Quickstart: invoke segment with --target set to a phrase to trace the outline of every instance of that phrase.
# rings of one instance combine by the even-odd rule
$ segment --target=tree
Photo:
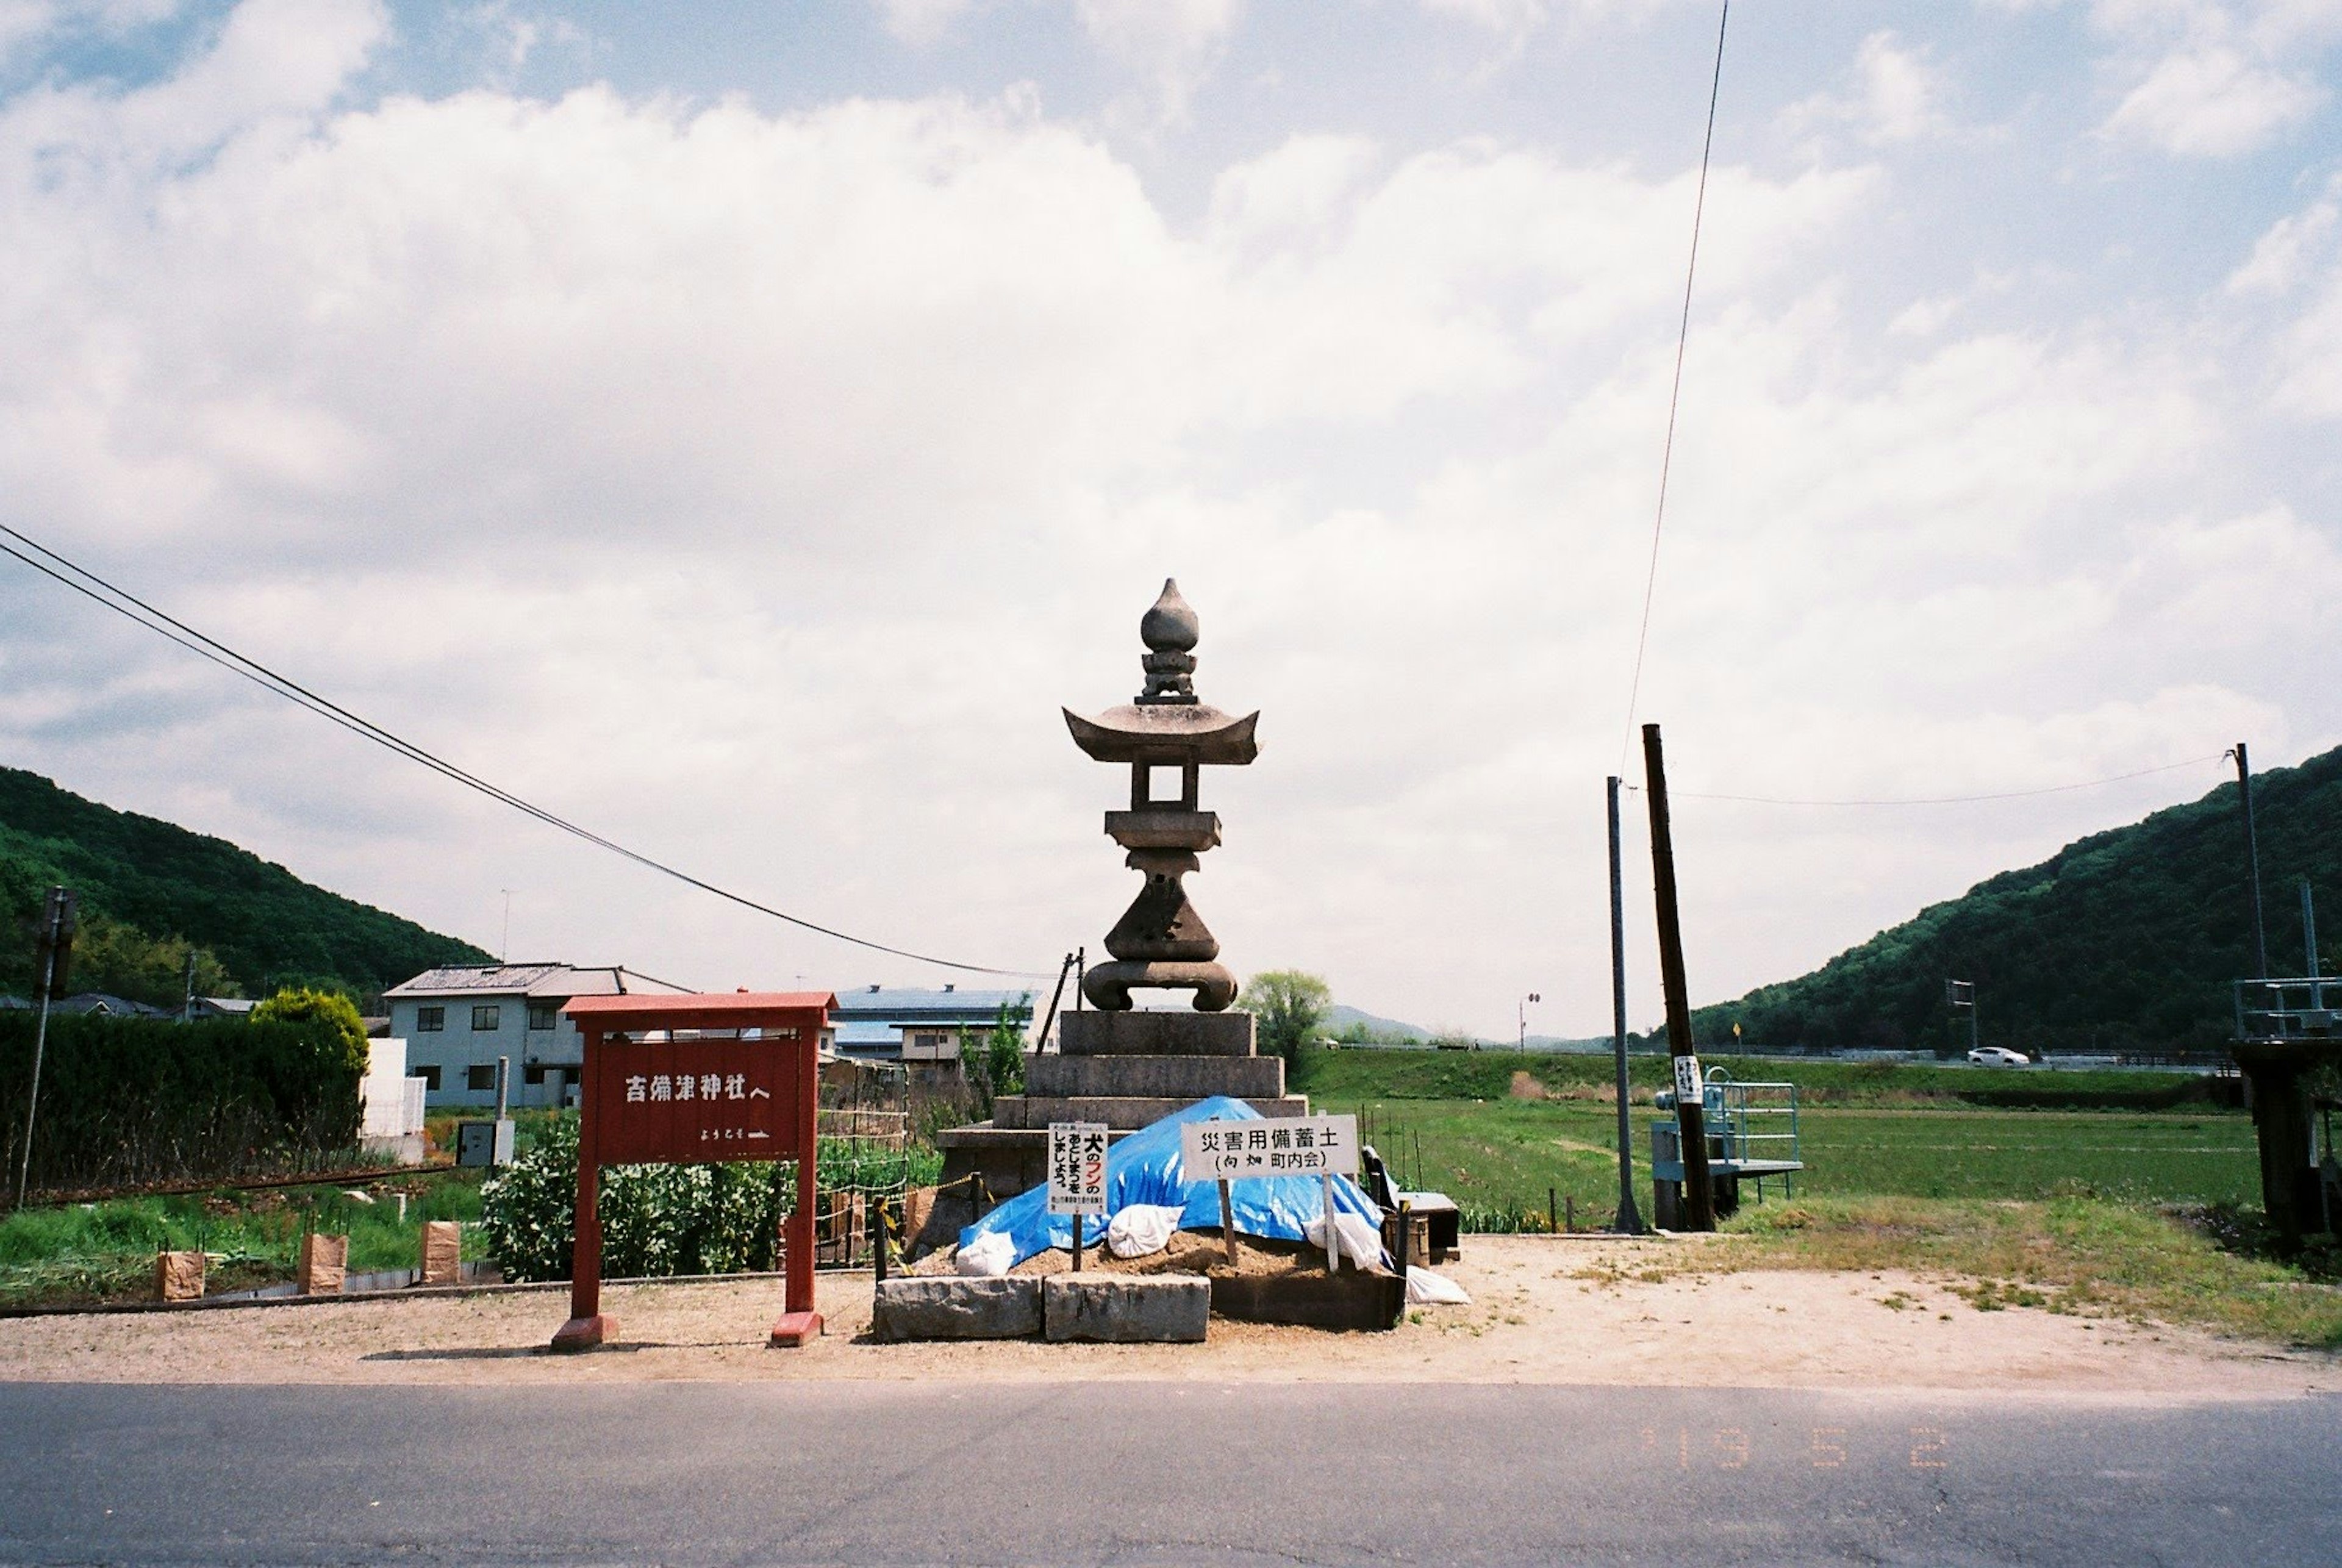
[[[964,1076],[976,1093],[983,1114],[989,1115],[996,1095],[1019,1094],[1023,1090],[1025,1060],[1023,1019],[1016,1009],[1003,1003],[991,1027],[980,1034],[963,1030],[961,1037],[961,1056]]]
[[[250,1017],[257,1023],[273,1020],[295,1023],[315,1020],[329,1024],[340,1039],[345,1064],[361,1078],[366,1071],[369,1051],[364,1022],[355,1004],[346,996],[335,992],[300,988],[282,989],[255,1005]]]
[[[1325,1019],[1333,1002],[1330,988],[1322,978],[1303,972],[1277,970],[1255,974],[1245,985],[1242,997],[1256,1017],[1266,1044],[1290,1064],[1296,1061],[1302,1043],[1312,1037]]]

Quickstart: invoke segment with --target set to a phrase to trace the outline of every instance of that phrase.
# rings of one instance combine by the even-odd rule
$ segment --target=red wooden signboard
[[[584,1039],[577,1208],[571,1317],[552,1340],[555,1350],[585,1349],[612,1337],[617,1325],[599,1310],[601,1229],[596,1204],[599,1169],[603,1164],[793,1160],[797,1200],[784,1226],[786,1312],[771,1332],[774,1345],[800,1345],[822,1332],[814,1306],[814,1210],[818,1038],[836,998],[828,993],[742,993],[580,997],[565,1006]]]

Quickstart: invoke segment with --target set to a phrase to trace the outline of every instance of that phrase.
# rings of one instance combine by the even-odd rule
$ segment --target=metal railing
[[[2328,1040],[2342,1037],[2342,977],[2316,976],[2237,981],[2234,984],[2236,1038],[2242,1043]]]
[[[1797,1085],[1784,1082],[1735,1082],[1726,1068],[1708,1068],[1703,1092],[1703,1114],[1710,1168],[1716,1173],[1755,1179],[1761,1197],[1765,1177],[1779,1174],[1787,1183],[1796,1170],[1803,1170]],[[1679,1130],[1675,1121],[1666,1118],[1651,1124],[1653,1174],[1664,1180],[1683,1180]],[[1659,1110],[1672,1111],[1676,1102],[1672,1090],[1662,1090],[1655,1099]]]
[[[1758,1162],[1802,1164],[1797,1086],[1787,1082],[1735,1082],[1722,1066],[1707,1069],[1706,1099],[1714,1116],[1720,1100],[1723,1158],[1743,1166]]]

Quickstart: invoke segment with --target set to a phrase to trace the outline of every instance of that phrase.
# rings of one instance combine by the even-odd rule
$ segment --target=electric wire
[[[1686,353],[1699,241],[1720,90],[1721,75],[1730,0],[1722,0],[1709,103],[1697,184],[1690,243],[1649,554],[1621,753],[1620,774],[1631,751],[1654,597]]]
[[[862,948],[955,971],[1015,978],[1046,978],[1041,972],[1013,970],[952,960],[887,944],[798,916],[691,874],[588,829],[474,774],[330,700],[175,617],[11,526],[0,523],[0,532],[46,560],[1,542],[0,551],[133,623],[265,690],[394,753],[545,824],[652,871],[756,913]]]
[[[2223,761],[2228,754],[2214,754],[2087,781],[2020,790],[1963,795],[1927,797],[1827,799],[1782,797],[1670,790],[1670,798],[1795,807],[1861,808],[1929,806],[1998,802],[2081,791]]]

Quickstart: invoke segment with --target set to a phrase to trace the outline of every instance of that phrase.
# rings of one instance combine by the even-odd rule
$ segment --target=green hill
[[[489,956],[469,944],[319,888],[225,841],[85,800],[32,773],[0,767],[0,992],[28,997],[34,990],[33,933],[46,887],[61,883],[76,890],[85,917],[68,985],[168,1005],[182,999],[185,961],[194,953],[199,994],[256,995],[285,984],[329,984],[365,998],[435,964],[484,961]]]
[[[2230,782],[2197,801],[2074,843],[2041,864],[2000,874],[1839,955],[1813,973],[1695,1013],[1695,1037],[1712,1050],[1739,1022],[1747,1049],[1849,1046],[1900,1048],[1966,1047],[1967,1024],[1952,1022],[1943,997],[1947,977],[1977,983],[1982,1042],[2029,1051],[2152,1051],[2218,1047],[2232,1033],[2232,982],[2253,971],[2242,828],[2237,786]],[[2297,888],[2304,876],[2332,902],[2321,945],[2332,974],[2342,932],[2342,748],[2290,767],[2255,774],[2255,801],[2270,966],[2277,975],[2300,975],[2305,963]]]

